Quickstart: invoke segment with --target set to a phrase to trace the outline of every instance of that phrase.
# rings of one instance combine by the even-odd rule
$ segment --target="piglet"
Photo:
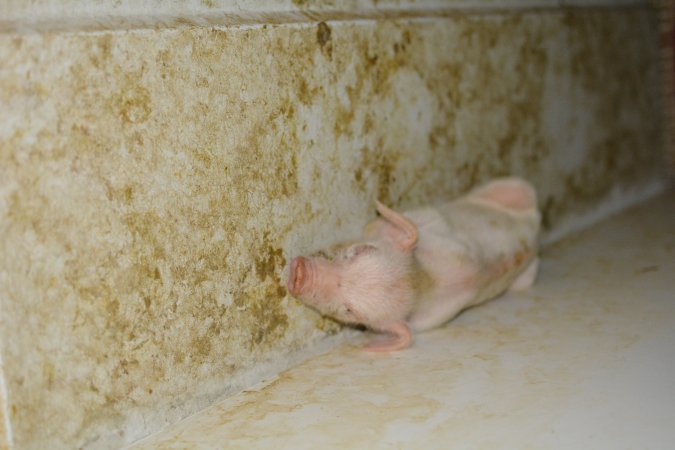
[[[322,313],[347,324],[361,324],[380,334],[366,346],[366,350],[385,352],[401,350],[411,345],[413,332],[425,331],[447,322],[464,309],[497,297],[509,289],[517,290],[529,287],[534,281],[538,268],[537,246],[540,218],[534,189],[526,182],[517,178],[504,178],[495,180],[473,190],[463,197],[438,207],[429,207],[408,211],[401,214],[376,201],[379,217],[365,227],[362,241],[339,244],[329,250],[308,257],[298,256],[291,261],[287,286],[290,294]]]

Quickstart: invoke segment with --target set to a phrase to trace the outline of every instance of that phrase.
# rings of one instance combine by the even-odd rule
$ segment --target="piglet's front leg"
[[[363,349],[370,352],[390,352],[402,350],[408,347],[412,344],[412,333],[406,322],[397,322],[379,331],[384,333],[377,336],[368,344]]]

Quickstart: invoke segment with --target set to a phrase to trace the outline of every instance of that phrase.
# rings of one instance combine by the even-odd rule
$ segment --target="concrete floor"
[[[308,361],[251,390],[224,401],[134,446],[133,450],[150,449],[278,448],[299,449],[336,448],[564,449],[673,449],[675,441],[675,192],[670,192],[544,250],[537,286],[524,293],[509,295],[468,311],[443,328],[417,336],[413,349],[390,355],[369,354],[349,345]]]

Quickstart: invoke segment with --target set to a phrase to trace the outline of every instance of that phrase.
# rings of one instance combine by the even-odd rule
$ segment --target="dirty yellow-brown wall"
[[[354,233],[372,216],[375,197],[399,208],[446,200],[493,176],[522,174],[537,184],[548,234],[625,199],[648,195],[663,186],[658,80],[657,18],[652,8],[521,11],[511,14],[452,14],[436,18],[289,24],[218,28],[193,27],[85,32],[6,33],[0,36],[0,334],[8,400],[6,407],[15,448],[114,447],[138,438],[232,390],[238,375],[283,362],[287,353],[307,349],[338,329],[286,295],[281,272],[289,257]]]

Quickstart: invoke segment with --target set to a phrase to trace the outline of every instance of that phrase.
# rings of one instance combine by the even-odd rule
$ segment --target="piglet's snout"
[[[303,257],[296,257],[291,261],[288,281],[287,282],[287,286],[289,293],[293,296],[298,297],[301,293],[305,284],[307,276],[307,260]]]

